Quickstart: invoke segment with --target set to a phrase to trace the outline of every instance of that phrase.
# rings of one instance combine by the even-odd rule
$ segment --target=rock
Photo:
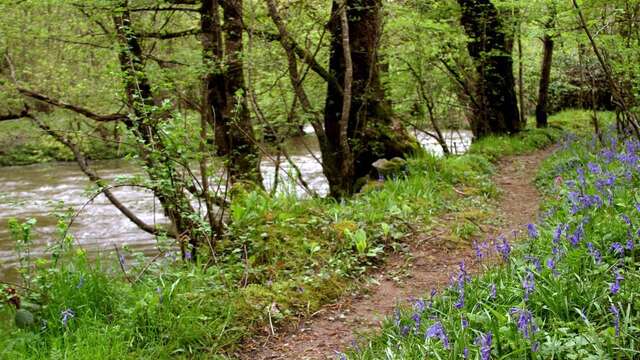
[[[21,309],[16,311],[15,318],[15,323],[17,327],[22,329],[27,328],[33,325],[35,322],[33,314],[29,311],[27,310]]]
[[[378,172],[379,178],[386,179],[396,177],[406,172],[407,168],[407,161],[399,157],[395,157],[390,160],[384,159],[380,159],[374,162],[372,165],[376,170]]]

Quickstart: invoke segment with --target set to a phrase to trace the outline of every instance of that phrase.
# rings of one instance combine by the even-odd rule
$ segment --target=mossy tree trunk
[[[379,49],[382,26],[382,0],[347,0],[343,2],[333,1],[329,27],[331,42],[329,71],[338,81],[329,82],[324,114],[324,124],[326,135],[321,143],[324,171],[329,182],[331,196],[338,198],[348,196],[358,191],[357,180],[367,175],[371,170],[371,164],[380,158],[402,157],[416,150],[417,144],[400,123],[393,118],[391,103],[386,99],[385,91],[380,78]],[[348,29],[348,37],[343,36],[343,23]],[[350,83],[349,88],[337,86]],[[344,120],[343,113],[346,109],[348,116]],[[346,19],[341,13],[344,9],[346,13]],[[345,48],[350,49],[348,57]]]
[[[461,10],[461,23],[469,39],[468,52],[474,61],[477,73],[477,77],[475,85],[477,108],[473,110],[471,125],[475,137],[479,138],[491,134],[502,134],[515,133],[521,130],[521,125],[515,88],[512,53],[513,43],[513,35],[507,33],[498,11],[490,0],[458,0]]]
[[[247,104],[247,94],[243,72],[244,66],[242,57],[243,45],[243,0],[202,0],[200,11],[201,19],[201,42],[203,46],[203,57],[206,69],[204,78],[203,115],[215,130],[215,142],[218,155],[225,158],[231,181],[248,180],[262,187],[262,177],[260,171],[260,158]]]

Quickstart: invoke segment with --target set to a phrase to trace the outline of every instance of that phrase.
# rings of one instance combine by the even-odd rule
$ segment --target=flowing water
[[[18,257],[6,223],[11,217],[23,221],[31,217],[38,221],[33,234],[32,256],[43,255],[58,237],[54,213],[59,209],[70,207],[79,212],[70,230],[76,242],[92,256],[105,251],[111,252],[115,245],[150,254],[156,252],[157,243],[154,237],[141,231],[110,204],[103,194],[91,200],[90,183],[75,163],[50,163],[26,166],[0,167],[0,279],[14,279],[16,275],[14,270],[18,264]],[[288,147],[291,159],[297,165],[310,188],[320,195],[328,194],[328,185],[318,161],[321,153],[312,135],[293,139]],[[132,187],[121,187],[113,190],[119,199],[147,223],[161,223],[165,221],[160,208],[150,191]],[[92,162],[92,166],[106,179],[139,174],[140,170],[130,162],[122,160]],[[295,182],[295,174],[283,157],[280,169],[279,191],[295,192],[300,196],[306,196],[307,191]],[[471,141],[471,134],[466,131],[448,131],[444,133],[452,151],[459,153],[465,152]],[[266,188],[270,189],[274,183],[275,166],[273,157],[263,159],[262,168]],[[420,133],[415,134],[426,149],[437,154],[443,153],[440,146],[432,139]]]

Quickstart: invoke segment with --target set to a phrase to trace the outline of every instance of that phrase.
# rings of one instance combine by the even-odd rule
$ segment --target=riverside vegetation
[[[262,332],[265,327],[278,326],[298,316],[315,312],[318,308],[352,288],[364,275],[382,264],[385,252],[399,250],[402,238],[408,235],[411,228],[423,229],[439,214],[446,212],[465,212],[485,219],[496,190],[490,179],[494,161],[505,155],[527,152],[552,144],[562,132],[551,127],[547,130],[531,129],[518,137],[493,137],[474,144],[467,155],[439,158],[425,153],[410,160],[406,175],[364,193],[344,203],[320,199],[300,200],[284,194],[271,197],[260,191],[248,192],[237,198],[231,209],[233,224],[228,231],[242,241],[222,243],[214,266],[180,261],[179,254],[170,253],[149,265],[148,259],[120,260],[127,275],[108,258],[89,261],[68,235],[55,245],[54,259],[36,259],[29,257],[30,228],[36,224],[28,222],[11,224],[23,262],[22,274],[29,289],[22,306],[32,305],[36,320],[32,327],[25,329],[14,328],[11,321],[3,321],[2,330],[2,358],[93,358],[208,357],[232,352],[247,337]],[[460,239],[468,239],[475,226],[467,222],[457,226]],[[12,306],[2,306],[5,320],[13,318]],[[60,235],[66,235],[65,216],[60,216]],[[466,195],[462,198],[453,190],[454,186],[463,188]],[[245,260],[243,253],[253,254]]]
[[[38,225],[50,232],[50,217],[12,219],[7,223],[14,246],[8,250],[5,232],[0,233],[3,259],[0,287],[0,359],[234,358],[246,356],[244,345],[274,334],[359,290],[397,254],[410,258],[411,241],[434,231],[446,246],[469,247],[486,225],[496,226],[498,189],[491,176],[502,157],[528,153],[561,142],[563,147],[541,170],[540,185],[547,193],[543,219],[528,226],[530,238],[518,246],[508,233],[477,248],[487,267],[485,274],[473,279],[462,264],[450,288],[393,314],[380,334],[368,334],[341,358],[540,358],[637,357],[634,282],[638,215],[636,211],[637,155],[640,136],[640,3],[636,0],[533,0],[525,2],[498,0],[0,0],[0,171],[10,171],[8,191],[0,188],[0,211],[9,211],[32,199],[55,204],[56,233],[38,237]],[[115,252],[81,247],[86,237],[73,238],[79,209],[60,202],[78,192],[77,177],[65,177],[54,200],[23,196],[32,186],[13,165],[74,160],[87,182],[88,207],[104,201],[142,235],[127,236],[127,244],[111,235]],[[472,147],[463,155],[445,136],[463,128],[472,134]],[[112,218],[96,212],[95,223],[82,224],[83,230],[107,232]],[[96,159],[122,158],[132,172],[116,167],[106,174]],[[419,145],[426,137],[440,146],[442,157],[428,153]],[[297,145],[306,148],[315,170],[300,165]],[[310,175],[325,182],[321,192],[306,182]],[[143,254],[130,249],[155,244]],[[514,166],[498,176],[508,180]],[[142,192],[149,202],[137,202]]]

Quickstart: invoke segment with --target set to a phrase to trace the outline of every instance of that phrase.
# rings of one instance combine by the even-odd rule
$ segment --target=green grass
[[[66,359],[209,358],[222,357],[238,349],[246,339],[265,333],[271,324],[278,326],[312,313],[365,281],[371,271],[382,265],[386,254],[401,248],[401,244],[412,231],[428,231],[443,213],[482,213],[489,219],[489,205],[497,193],[491,178],[497,156],[504,154],[493,148],[491,141],[474,144],[474,151],[467,155],[443,158],[422,154],[410,160],[407,174],[382,186],[369,186],[365,192],[340,203],[325,199],[300,200],[286,194],[271,197],[261,192],[238,193],[230,210],[231,222],[227,239],[219,242],[214,265],[184,263],[169,256],[153,263],[134,285],[126,282],[114,258],[106,258],[97,263],[87,261],[82,252],[61,242],[64,257],[56,267],[42,260],[27,299],[42,306],[34,311],[41,323],[23,331],[14,327],[11,307],[3,306],[0,313],[5,320],[0,323],[0,359]],[[562,133],[556,129],[526,132],[515,140],[494,139],[495,142],[505,141],[524,152],[552,144]],[[145,267],[147,259],[141,256],[125,264],[129,276],[134,277]],[[474,230],[461,224],[453,233],[460,238],[451,241],[464,241]],[[72,309],[76,315],[64,326],[61,320],[61,312]],[[453,188],[463,189],[466,196],[462,197]]]
[[[363,337],[357,347],[346,352],[349,359],[461,359],[467,352],[470,359],[481,359],[481,342],[491,333],[491,345],[485,354],[493,359],[636,359],[640,353],[640,331],[638,327],[640,302],[637,295],[640,289],[639,246],[640,203],[638,161],[640,143],[611,145],[609,139],[603,148],[588,137],[585,141],[570,141],[562,145],[562,149],[546,161],[540,172],[538,182],[547,195],[542,210],[544,215],[534,234],[524,237],[505,260],[492,243],[482,249],[484,256],[491,256],[492,260],[484,260],[484,274],[460,282],[462,271],[451,275],[459,281],[432,298],[425,293],[426,303],[424,310],[420,303],[399,309],[396,316],[387,320],[381,332]],[[534,326],[527,337],[519,325],[520,315],[514,308],[531,312]],[[448,348],[442,338],[427,335],[435,324],[441,324],[447,337]],[[580,195],[599,196],[601,203],[585,201]],[[623,275],[618,292],[612,290],[617,274]],[[624,255],[615,254],[618,244],[624,248]],[[613,174],[616,179],[612,185],[606,182]],[[584,171],[585,179],[581,180],[578,170]],[[532,288],[527,298],[526,287]],[[564,229],[558,237],[558,228]]]

